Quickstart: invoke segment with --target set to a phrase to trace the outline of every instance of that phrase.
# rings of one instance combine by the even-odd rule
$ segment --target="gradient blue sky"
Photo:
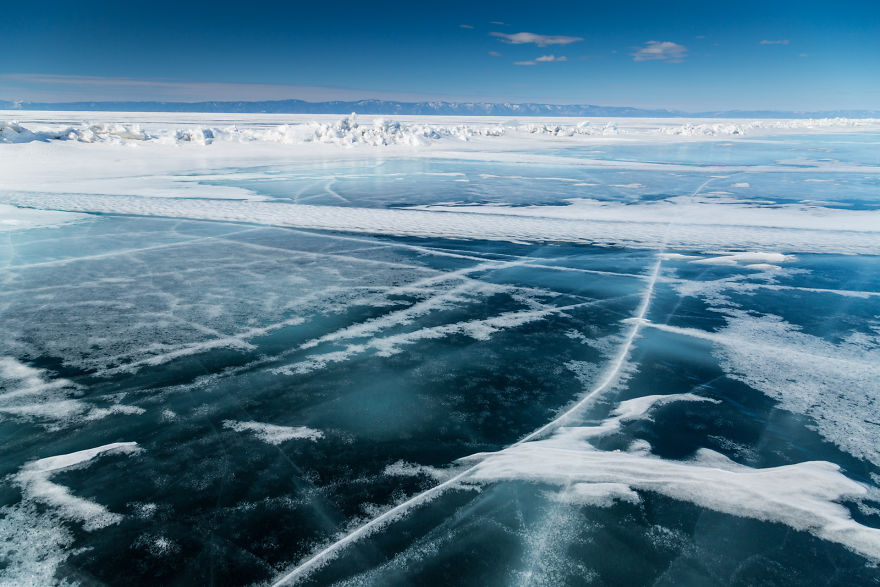
[[[331,99],[383,98],[409,100],[432,99],[577,103],[698,110],[719,109],[880,109],[880,2],[741,1],[545,2],[269,2],[255,0],[245,2],[41,1],[5,3],[0,18],[0,99],[44,101],[78,100]]]

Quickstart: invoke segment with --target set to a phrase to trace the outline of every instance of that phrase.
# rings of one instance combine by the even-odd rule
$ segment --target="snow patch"
[[[388,465],[383,469],[383,474],[391,476],[407,477],[425,475],[441,482],[450,476],[450,471],[430,466],[417,464],[400,460]]]
[[[284,426],[252,421],[244,421],[224,420],[223,427],[238,432],[250,432],[260,440],[272,445],[279,445],[287,441],[295,439],[302,439],[314,441],[321,439],[325,435],[321,431],[303,426],[293,427]]]
[[[104,408],[95,407],[78,398],[83,392],[82,387],[69,380],[61,378],[52,379],[49,371],[32,367],[11,357],[0,357],[0,420],[4,417],[28,421],[33,420],[41,421],[46,427],[53,430],[62,428],[82,422],[101,419],[114,414],[135,415],[143,414],[144,410],[140,407],[117,404]]]
[[[856,500],[868,494],[866,487],[844,476],[837,465],[826,462],[807,462],[770,468],[756,469],[735,463],[719,453],[701,448],[690,462],[669,460],[651,454],[644,445],[626,452],[598,450],[588,439],[615,433],[623,420],[643,417],[657,402],[674,400],[676,396],[655,396],[622,403],[613,417],[597,425],[560,428],[549,438],[519,443],[496,453],[481,453],[461,460],[476,463],[467,476],[468,480],[484,483],[517,480],[558,486],[564,489],[558,498],[575,501],[580,497],[585,504],[605,506],[615,499],[634,501],[638,491],[650,491],[727,514],[783,524],[844,546],[873,560],[880,560],[880,529],[861,525],[852,519],[848,510],[837,502],[844,500]]]
[[[111,512],[101,505],[85,499],[74,496],[67,487],[52,482],[51,478],[56,472],[77,467],[87,466],[97,457],[110,453],[134,454],[140,451],[136,442],[118,442],[76,452],[37,460],[25,464],[14,477],[16,483],[22,488],[23,500],[42,503],[48,505],[62,518],[81,522],[87,532],[121,522],[122,515]]]
[[[792,261],[796,259],[794,256],[776,252],[734,252],[708,258],[697,259],[689,262],[699,264],[742,266],[753,269],[780,269],[779,264]]]

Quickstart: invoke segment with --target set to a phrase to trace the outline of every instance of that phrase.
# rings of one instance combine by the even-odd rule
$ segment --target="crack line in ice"
[[[653,267],[647,286],[635,315],[629,319],[632,324],[630,330],[613,362],[601,382],[566,411],[555,419],[527,435],[511,446],[516,446],[534,439],[549,431],[556,429],[598,395],[611,388],[617,380],[623,368],[635,340],[642,326],[646,321],[646,316],[653,294],[661,266],[662,260],[658,259]]]
[[[464,254],[459,252],[450,252],[449,250],[438,247],[430,247],[417,245],[391,240],[384,240],[374,239],[349,235],[329,234],[313,229],[289,227],[283,227],[294,233],[314,237],[318,237],[336,240],[340,240],[379,245],[383,245],[390,248],[401,248],[429,255],[456,258],[484,262],[488,260],[484,257]],[[385,236],[377,233],[377,237]]]
[[[225,240],[224,237],[229,235],[217,236],[201,237],[178,242],[155,245],[133,249],[128,249],[86,256],[33,263],[22,265],[9,265],[5,269],[13,271],[30,268],[63,265],[71,263],[123,256],[137,253],[190,245],[196,243],[217,240]],[[251,228],[235,232],[231,234],[240,234],[260,230],[257,228]]]
[[[321,253],[296,249],[286,249],[282,247],[277,247],[233,239],[229,239],[224,237],[215,237],[224,241],[240,245],[246,248],[284,252],[294,256],[319,257],[329,257],[369,264],[377,264],[387,266],[403,268],[426,271],[437,271],[430,268],[421,266],[359,257],[354,256],[342,255],[334,253]]]

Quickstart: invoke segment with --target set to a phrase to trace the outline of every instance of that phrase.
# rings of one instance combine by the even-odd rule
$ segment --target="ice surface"
[[[877,434],[879,251],[877,121],[529,120],[400,117],[393,121],[334,117],[21,112],[19,125],[4,124],[0,149],[0,435],[0,581],[7,584],[128,583],[256,584],[305,579],[321,584],[697,584],[800,582],[871,584],[878,560],[880,454]]]

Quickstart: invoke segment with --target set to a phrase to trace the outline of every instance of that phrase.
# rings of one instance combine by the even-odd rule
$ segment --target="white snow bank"
[[[647,443],[639,442],[629,451],[600,451],[590,444],[589,439],[615,432],[621,421],[641,417],[656,403],[687,399],[675,396],[654,396],[620,404],[617,415],[597,425],[563,428],[547,439],[520,443],[496,453],[484,453],[465,458],[462,462],[476,462],[467,477],[469,481],[486,482],[519,480],[559,486],[563,490],[558,499],[597,505],[608,505],[614,500],[635,501],[637,491],[651,491],[727,514],[783,524],[840,544],[873,560],[880,560],[880,529],[863,526],[852,519],[848,510],[837,502],[846,499],[856,499],[867,495],[867,488],[843,475],[836,464],[825,462],[807,462],[770,468],[756,469],[738,464],[719,453],[701,448],[691,461],[667,460],[651,454]]]
[[[0,121],[0,143],[22,143],[36,141],[65,140],[92,143],[101,142],[143,141],[157,138],[147,133],[138,124],[99,124],[93,125],[83,124],[77,127],[71,126],[57,128],[50,130],[32,130],[25,127],[16,121],[6,122]]]
[[[63,518],[82,522],[84,530],[90,531],[115,524],[122,520],[122,516],[111,512],[101,505],[85,499],[74,496],[67,487],[54,483],[50,479],[54,473],[62,470],[89,464],[93,459],[108,453],[134,454],[140,450],[136,442],[118,442],[76,452],[32,461],[24,466],[15,477],[15,481],[21,486],[24,500],[41,502],[51,507]]]
[[[513,206],[501,204],[455,205],[437,205],[417,206],[410,209],[471,214],[483,214],[613,222],[669,223],[673,232],[683,225],[748,226],[787,229],[805,229],[880,232],[880,210],[853,210],[800,205],[765,205],[743,200],[721,200],[711,197],[676,196],[662,200],[630,203],[583,198],[567,199],[568,205],[545,205]]]
[[[223,422],[223,427],[238,432],[248,432],[252,433],[260,440],[272,445],[279,445],[289,440],[296,439],[304,439],[313,441],[317,441],[324,436],[321,431],[303,426],[293,427],[283,426],[253,421],[241,421],[227,420]]]
[[[506,207],[500,206],[434,206],[415,209],[388,209],[305,205],[274,202],[96,196],[69,194],[21,194],[6,195],[4,201],[18,205],[43,209],[197,219],[391,235],[532,242],[553,241],[642,248],[663,248],[694,250],[783,250],[797,252],[874,254],[880,249],[880,211],[825,210],[821,212],[765,209],[729,206],[721,217],[702,212],[702,204],[669,205],[604,203],[581,207],[561,206]],[[591,213],[577,214],[579,209]]]
[[[116,143],[159,142],[163,143],[208,145],[217,142],[264,142],[290,144],[314,142],[347,145],[363,144],[372,146],[405,145],[417,146],[441,139],[467,140],[473,137],[496,137],[510,135],[521,138],[534,137],[622,136],[627,137],[653,136],[662,137],[730,137],[779,131],[871,128],[877,126],[880,120],[835,118],[828,119],[761,120],[729,122],[679,122],[673,119],[659,119],[653,122],[639,119],[612,121],[591,121],[568,119],[562,122],[518,123],[487,123],[474,120],[457,124],[409,120],[404,122],[380,118],[374,119],[371,125],[361,125],[353,114],[335,122],[305,121],[297,123],[239,127],[235,126],[211,127],[196,125],[183,127],[147,128],[138,123],[109,122],[94,124],[84,122],[78,126],[45,126],[31,129],[17,121],[0,122],[0,143],[22,143],[38,141],[69,141],[91,143],[109,142]]]
[[[373,146],[383,146],[399,144],[415,146],[443,138],[466,140],[476,136],[499,136],[505,134],[505,128],[500,126],[406,124],[381,118],[368,125],[358,124],[357,115],[353,114],[334,123],[312,122],[294,125],[286,124],[263,127],[204,127],[198,126],[147,130],[139,124],[103,123],[32,131],[17,122],[0,122],[0,143],[24,143],[38,141],[70,141],[88,143],[109,143],[154,142],[166,144],[186,144],[207,145],[217,142],[236,142],[240,143],[261,142],[288,144],[299,144],[313,142],[346,145],[363,144]]]
[[[758,120],[743,122],[727,122],[699,123],[687,122],[679,126],[668,126],[658,129],[659,134],[687,136],[733,136],[750,134],[756,131],[777,130],[809,130],[835,128],[853,128],[866,127],[876,123],[875,119],[826,118],[820,119]]]

